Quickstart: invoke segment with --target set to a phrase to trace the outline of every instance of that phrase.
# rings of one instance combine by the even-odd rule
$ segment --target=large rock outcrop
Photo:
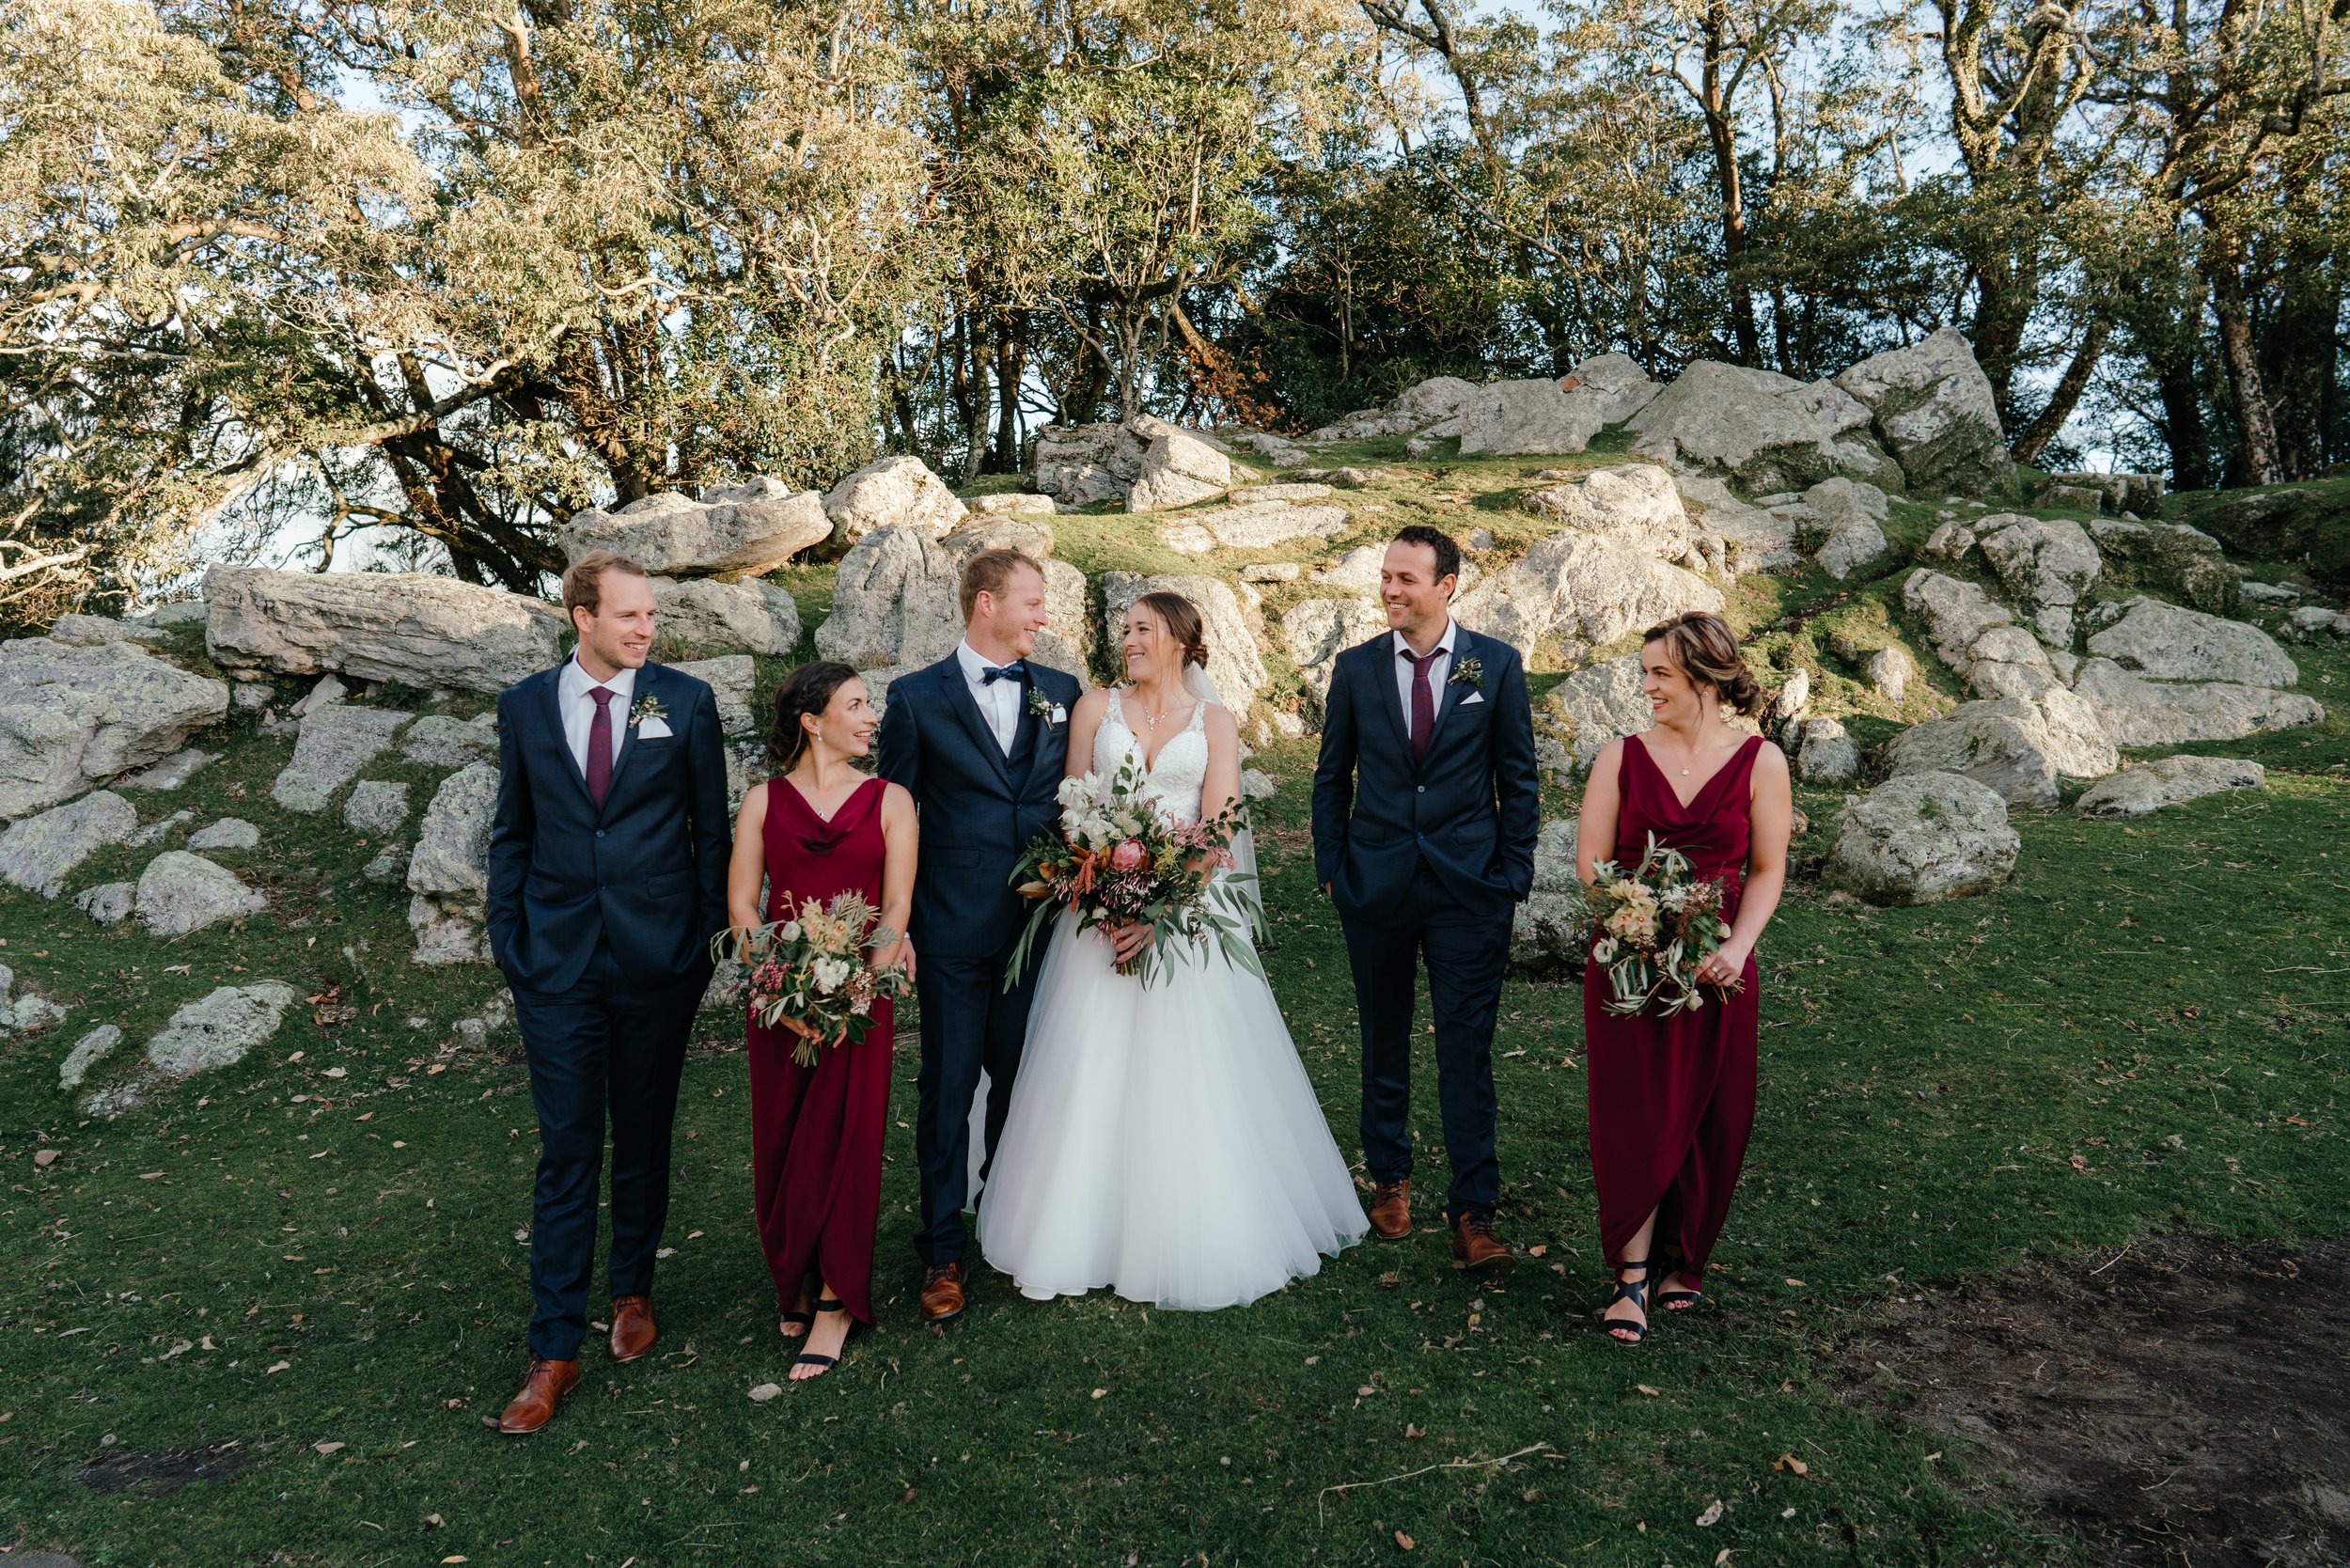
[[[1284,650],[1299,671],[1317,712],[1327,695],[1337,655],[1346,650],[1388,631],[1385,611],[1378,604],[1361,599],[1310,598],[1292,605],[1280,619]]]
[[[152,934],[167,937],[184,935],[226,920],[242,919],[263,911],[267,900],[223,866],[188,851],[166,851],[149,863],[137,881],[134,906],[139,919]]]
[[[2264,787],[2264,768],[2249,760],[2182,755],[2127,768],[2094,783],[2076,803],[2076,811],[2088,817],[2123,817],[2142,815],[2208,794]]]
[[[1985,891],[2010,877],[2021,851],[2020,837],[2009,823],[2006,804],[1996,792],[1969,777],[1949,773],[1928,772],[1894,777],[1865,795],[1848,797],[1841,817],[1839,836],[1824,869],[1824,879],[1872,902],[1899,905],[1931,903]]]
[[[555,607],[537,600],[438,576],[365,572],[307,573],[218,566],[205,577],[208,649],[222,666],[301,676],[332,671],[358,679],[492,694],[556,662],[565,623]]]
[[[1099,423],[1072,427],[1049,424],[1036,433],[1031,466],[1026,478],[1028,489],[1074,507],[1108,500],[1123,500],[1141,470],[1146,443],[1129,426],[1120,423]]]
[[[1104,621],[1113,641],[1134,602],[1149,592],[1168,591],[1183,596],[1200,612],[1209,656],[1207,671],[1222,702],[1238,720],[1245,720],[1271,680],[1259,650],[1260,615],[1253,591],[1245,602],[1233,586],[1218,578],[1181,573],[1148,575],[1112,570],[1102,576]]]
[[[2241,572],[2225,557],[2218,540],[2190,525],[2099,518],[2087,527],[2107,564],[2109,590],[2114,583],[2154,592],[2213,615],[2232,616],[2240,611],[2243,597]]]
[[[656,578],[652,580],[659,636],[665,651],[682,648],[704,657],[745,653],[785,656],[798,644],[802,628],[796,604],[786,589],[768,582]]]
[[[272,785],[272,799],[287,809],[309,815],[325,811],[333,796],[390,745],[412,716],[403,712],[327,702],[305,715],[292,758]]]
[[[1804,384],[1777,373],[1699,360],[1630,418],[1635,452],[1684,473],[1727,475],[1758,494],[1796,490],[1839,475],[1885,485],[1899,484],[1902,472],[1870,436],[1870,410],[1829,382]]]
[[[1578,769],[1588,769],[1607,742],[1650,729],[1654,721],[1653,710],[1642,690],[1644,668],[1639,653],[1624,654],[1573,673],[1552,689],[1543,703],[1543,716],[1567,746]]]
[[[1893,456],[1913,490],[1979,494],[2005,488],[2013,474],[1992,385],[1977,363],[1968,341],[1955,330],[1945,326],[1917,344],[1865,358],[1835,377],[1835,384],[1868,408],[1875,436]]]
[[[1702,576],[1588,530],[1569,526],[1535,543],[1521,558],[1496,571],[1456,601],[1455,616],[1464,625],[1510,644],[1528,658],[1542,638],[1554,635],[1575,645],[1571,652],[1609,641],[1684,610],[1718,610],[1725,602],[1719,589]]]
[[[100,791],[16,822],[0,834],[0,882],[35,892],[51,900],[62,893],[65,878],[102,848],[126,841],[139,825],[136,812],[122,797],[109,791]]]
[[[128,641],[72,647],[40,637],[0,642],[0,820],[18,818],[71,797],[107,779],[160,762],[180,748],[190,735],[226,716],[230,700],[227,682],[189,673]]]
[[[1459,418],[1480,388],[1459,377],[1438,376],[1417,384],[1382,407],[1355,411],[1310,432],[1305,439],[1314,444],[1417,434]]]
[[[1041,663],[1085,678],[1085,650],[1090,645],[1085,576],[1073,566],[1050,558],[1055,538],[1048,523],[1030,517],[983,517],[971,520],[941,540],[916,529],[885,528],[865,537],[842,559],[835,574],[833,612],[815,631],[817,653],[872,671],[885,671],[883,684],[897,672],[926,666],[948,654],[964,635],[958,586],[964,564],[980,550],[1001,546],[1020,549],[1040,561],[1045,575],[1048,627],[1039,637],[1034,655]]]
[[[2078,523],[2068,519],[2043,519],[2010,513],[1985,516],[1968,526],[1976,546],[2009,594],[2030,614],[2043,639],[2056,648],[2069,648],[2074,640],[2074,612],[2101,575],[2103,561],[2095,543]]]
[[[488,946],[480,928],[485,914],[488,848],[500,774],[493,764],[477,761],[443,779],[426,810],[405,878],[412,896],[408,918],[416,942],[415,961],[425,965],[489,959]]]
[[[1232,465],[1224,449],[1200,434],[1152,416],[1143,416],[1131,422],[1133,431],[1146,442],[1136,477],[1123,502],[1128,512],[1143,512],[1186,506],[1223,494],[1236,481]]]
[[[845,476],[823,498],[823,510],[833,524],[832,544],[843,549],[879,527],[903,525],[944,536],[968,516],[966,506],[920,458],[901,455],[881,458]]]
[[[1949,714],[1912,727],[1888,741],[1884,754],[1891,776],[1939,772],[1963,775],[1995,791],[2007,804],[2045,808],[2058,805],[2060,778],[2100,778],[2120,766],[2115,748],[2090,705],[2060,685],[2031,700],[2013,698],[1977,700],[1960,705]]]
[[[1172,515],[1160,521],[1159,535],[1169,547],[1183,554],[1205,554],[1216,548],[1264,549],[1301,539],[1333,540],[1348,527],[1348,513],[1343,506],[1321,503],[1294,504],[1283,499],[1272,498]]]
[[[1700,527],[1690,517],[1669,473],[1653,463],[1616,465],[1527,493],[1519,498],[1519,507],[1560,526],[1579,529],[1653,558],[1675,562],[1693,571],[1725,571],[1728,557],[1718,536]]]
[[[697,499],[672,491],[651,494],[611,511],[594,509],[575,514],[560,532],[568,561],[575,561],[594,549],[614,549],[634,559],[655,575],[681,576],[728,574],[757,575],[782,566],[795,555],[824,541],[835,530],[823,497],[814,491],[796,491],[777,480],[759,477],[740,486],[705,488]]]
[[[2269,635],[2256,627],[2141,596],[2096,607],[2087,646],[2090,655],[2074,679],[2074,689],[2096,709],[2108,734],[2120,745],[2136,746],[2240,739],[2260,731],[2322,723],[2323,708],[2311,698],[2283,689],[2297,682],[2297,666]]]

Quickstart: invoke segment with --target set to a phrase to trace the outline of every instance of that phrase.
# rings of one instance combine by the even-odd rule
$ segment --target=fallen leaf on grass
[[[1377,1391],[1372,1386],[1359,1386],[1356,1391],[1357,1397],[1372,1397]]]
[[[272,1374],[290,1369],[290,1361],[281,1360],[266,1369],[265,1375]]]
[[[1528,1256],[1539,1258],[1545,1256],[1547,1251],[1547,1247],[1543,1244],[1534,1244],[1528,1248]]]
[[[2086,1172],[2089,1168],[2089,1163],[2084,1155],[2076,1152],[2069,1156],[2068,1163],[2072,1168],[2078,1172]]]
[[[330,1455],[341,1450],[347,1446],[342,1440],[322,1440],[313,1445],[315,1452],[324,1455]]]
[[[1413,1550],[1415,1546],[1414,1539],[1399,1529],[1394,1533],[1394,1539],[1400,1549],[1407,1552]]]
[[[1809,1468],[1807,1464],[1791,1453],[1783,1453],[1773,1461],[1773,1469],[1777,1471],[1785,1470],[1799,1478],[1808,1476]]]
[[[776,1397],[782,1391],[779,1386],[771,1382],[758,1385],[748,1390],[748,1396],[754,1403],[763,1403]]]
[[[60,1156],[60,1151],[54,1149],[43,1149],[34,1152],[33,1162],[37,1168],[44,1168],[55,1163]]]
[[[1098,1388],[1091,1390],[1090,1399],[1099,1400],[1104,1397],[1107,1390],[1104,1388]]]
[[[1785,1281],[1786,1286],[1796,1288],[1804,1288],[1806,1283],[1797,1278],[1786,1277]]]
[[[1717,1554],[1714,1561],[1714,1568],[1723,1568],[1730,1562],[1732,1556],[1732,1548],[1723,1548]]]
[[[449,1555],[440,1560],[443,1565],[459,1564],[465,1563],[468,1560],[464,1555]]]
[[[1636,1388],[1640,1394],[1653,1397],[1658,1396],[1661,1391],[1658,1388],[1644,1384],[1636,1384]]]
[[[1427,1435],[1427,1429],[1407,1422],[1404,1435],[1408,1439],[1424,1438]]]
[[[1700,1528],[1710,1528],[1719,1522],[1725,1507],[1718,1498],[1709,1503],[1705,1510],[1697,1517],[1695,1523]]]

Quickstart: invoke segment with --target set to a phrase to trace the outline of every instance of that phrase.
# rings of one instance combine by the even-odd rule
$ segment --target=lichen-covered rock
[[[1606,661],[1568,675],[1543,700],[1543,716],[1567,745],[1577,771],[1588,769],[1602,748],[1611,740],[1649,729],[1653,722],[1653,711],[1642,689],[1644,671],[1640,655],[1635,652]]]
[[[191,809],[182,808],[169,813],[164,817],[141,825],[123,841],[133,847],[145,847],[158,842],[179,830],[196,815]]]
[[[2297,666],[2275,640],[2260,628],[2139,595],[2119,604],[2100,605],[2094,618],[2099,627],[2088,639],[2088,651],[2153,681],[2223,682],[2276,687],[2292,686],[2297,680]]]
[[[565,624],[554,607],[535,599],[438,576],[368,572],[307,573],[216,565],[206,575],[208,649],[222,666],[299,675],[334,671],[361,680],[398,682],[422,688],[464,690],[490,695],[556,663]]]
[[[865,537],[845,555],[835,573],[833,612],[815,631],[817,653],[868,669],[902,670],[926,666],[949,653],[964,635],[958,587],[964,564],[982,549],[1002,546],[1022,549],[1044,568],[1048,623],[1034,651],[1039,662],[1083,678],[1089,637],[1085,577],[1074,567],[1052,559],[1053,531],[1043,521],[1026,517],[976,518],[941,540],[916,529],[884,528]]]
[[[1910,486],[1963,494],[1982,494],[2004,487],[2013,474],[1992,385],[1976,362],[1968,340],[1953,329],[1944,326],[1918,344],[1866,358],[1835,377],[1835,384],[1869,408],[1875,434],[1898,463]]]
[[[1545,378],[1499,382],[1477,388],[1463,411],[1459,434],[1462,454],[1571,454],[1584,452],[1591,438],[1610,422],[1606,415],[1619,400],[1597,391],[1563,390],[1559,382]]]
[[[2264,770],[2260,764],[2247,760],[2192,756],[2175,756],[2124,769],[2097,781],[2076,801],[2076,811],[2088,817],[2128,817],[2147,814],[2158,809],[2212,793],[2264,787]]]
[[[1774,572],[1800,565],[1802,557],[1796,547],[1795,520],[1752,505],[1733,494],[1723,479],[1712,476],[1674,474],[1674,484],[1685,506],[1697,508],[1693,520],[1706,532],[1721,537],[1731,572]]]
[[[2107,562],[2109,592],[2112,580],[2155,592],[2213,615],[2232,616],[2240,610],[2245,590],[2238,569],[2225,557],[2217,539],[2189,525],[2100,518],[2088,525],[2089,533]]]
[[[138,825],[136,811],[121,797],[108,791],[101,791],[18,821],[0,833],[0,882],[55,900],[62,891],[65,878],[100,849],[126,841]]]
[[[1678,472],[1728,475],[1759,494],[1795,489],[1839,475],[1878,482],[1898,482],[1901,470],[1868,436],[1868,410],[1828,383],[1804,384],[1772,372],[1702,360],[1688,365],[1680,376],[1630,418],[1634,452],[1665,463]]]
[[[1903,701],[1910,682],[1917,674],[1915,662],[1905,651],[1896,646],[1887,646],[1870,655],[1865,671],[1872,689],[1888,700],[1898,704]]]
[[[593,509],[575,514],[560,531],[567,560],[575,561],[595,549],[611,549],[632,557],[656,576],[763,574],[831,537],[835,525],[822,495],[761,477],[742,485],[704,489],[697,499],[671,491],[651,494],[611,511]]]
[[[56,619],[46,634],[52,640],[76,646],[93,646],[110,642],[152,640],[167,635],[162,627],[84,614],[67,614]]]
[[[409,815],[408,786],[404,783],[368,778],[355,785],[344,803],[343,819],[357,833],[370,839],[397,833],[405,823]]]
[[[77,648],[41,637],[0,642],[0,820],[14,819],[60,802],[118,776],[160,762],[182,746],[194,732],[225,717],[230,700],[227,682],[184,671],[129,641]]]
[[[2324,709],[2314,698],[2271,686],[2225,682],[2160,681],[2148,679],[2107,658],[2092,657],[2082,662],[2072,689],[2096,712],[2101,726],[2119,746],[2152,746],[2241,739],[2262,731],[2316,725],[2324,721]]]
[[[1847,783],[1858,776],[1859,759],[1856,747],[1841,722],[1831,717],[1818,716],[1802,721],[1796,774],[1806,784],[1825,785]]]
[[[833,544],[843,548],[881,526],[910,526],[940,537],[962,524],[968,514],[967,507],[919,457],[904,456],[883,457],[846,476],[823,498],[822,506],[833,525]]]
[[[485,912],[488,848],[499,778],[495,766],[478,761],[452,774],[438,786],[419,825],[418,840],[408,861],[407,886],[412,893],[410,922],[417,940],[415,961],[423,964],[486,960],[489,952],[480,927]]]
[[[74,896],[73,903],[96,924],[110,927],[130,917],[135,909],[136,885],[127,880],[94,885]]]
[[[1041,516],[1049,518],[1057,513],[1054,496],[1025,492],[984,494],[965,500],[965,506],[971,513],[982,516]]]
[[[1127,512],[1143,512],[1185,506],[1215,496],[1231,488],[1235,476],[1227,453],[1201,435],[1154,416],[1143,416],[1131,422],[1134,432],[1146,442],[1138,470],[1124,500]]]
[[[426,714],[415,719],[400,739],[400,753],[409,760],[425,766],[462,767],[473,761],[496,758],[498,751],[495,713],[489,710],[469,722],[443,714]]]
[[[1652,463],[1601,468],[1569,481],[1528,492],[1520,497],[1519,507],[1559,525],[1578,528],[1657,559],[1673,561],[1695,571],[1723,571],[1728,563],[1719,538],[1693,523],[1669,473]]]
[[[1805,492],[1804,504],[1819,518],[1824,536],[1813,556],[1816,564],[1839,582],[1883,557],[1889,547],[1880,525],[1888,514],[1886,494],[1873,484],[1839,476],[1814,484]]]
[[[272,800],[286,809],[310,815],[325,811],[335,794],[389,745],[411,716],[400,711],[331,703],[312,711],[304,718],[291,760],[272,784]]]
[[[1582,969],[1590,954],[1577,865],[1577,826],[1574,819],[1562,819],[1543,824],[1534,855],[1534,878],[1528,897],[1517,905],[1513,914],[1511,954],[1513,964],[1537,976],[1553,976]]]
[[[1113,570],[1101,578],[1106,627],[1122,626],[1126,611],[1145,593],[1168,590],[1188,599],[1201,614],[1209,658],[1207,673],[1215,685],[1221,700],[1237,720],[1246,720],[1271,679],[1260,652],[1258,637],[1259,617],[1253,602],[1246,604],[1230,585],[1218,578],[1187,574],[1143,575]]]
[[[652,580],[659,636],[664,650],[683,649],[704,656],[749,653],[781,657],[798,646],[802,628],[797,607],[790,592],[776,585],[757,580],[733,581],[656,578]]]
[[[1405,436],[1461,416],[1480,389],[1475,384],[1456,376],[1439,376],[1418,383],[1380,408],[1357,410],[1310,432],[1305,440],[1314,444],[1387,436]]]
[[[1969,661],[1969,651],[1982,633],[1993,627],[2013,624],[2013,616],[1976,584],[1922,568],[1913,572],[1903,585],[1904,607],[1924,624],[1929,649],[1945,664],[1963,674]]]
[[[167,1079],[183,1080],[197,1074],[234,1065],[274,1035],[287,1011],[300,997],[290,985],[267,980],[243,985],[218,987],[202,998],[180,1006],[145,1048],[149,1065]]]
[[[1724,602],[1720,590],[1701,576],[1578,528],[1565,528],[1536,543],[1518,560],[1497,571],[1456,600],[1455,618],[1464,625],[1510,644],[1528,658],[1540,639],[1554,635],[1578,642],[1578,648],[1600,645],[1685,610],[1720,610]]]
[[[1130,427],[1117,422],[1069,427],[1050,423],[1037,431],[1031,467],[1026,478],[1029,489],[1075,507],[1108,500],[1122,500],[1141,470],[1145,443]]]
[[[1264,459],[1277,470],[1303,466],[1311,460],[1311,455],[1306,448],[1277,434],[1239,426],[1217,427],[1215,434],[1228,447],[1247,451]]]
[[[1262,501],[1180,513],[1160,521],[1159,535],[1169,547],[1184,554],[1203,554],[1219,547],[1260,549],[1308,538],[1329,541],[1344,531],[1349,522],[1344,507],[1326,504],[1293,505],[1278,501]]]
[[[192,748],[182,748],[152,766],[120,780],[125,788],[168,792],[181,788],[196,771],[217,759],[217,755]]]
[[[1925,772],[1894,777],[1867,794],[1848,797],[1841,814],[1839,837],[1824,869],[1824,879],[1873,902],[1897,905],[1930,903],[1986,891],[2011,876],[2021,849],[2020,837],[2009,823],[2006,804],[1996,792],[1971,778],[1950,773]]]
[[[2077,696],[2059,686],[2033,701],[2017,698],[1983,699],[1962,704],[1947,715],[1917,725],[1894,737],[1885,748],[1888,772],[1895,776],[1923,772],[1965,775],[1997,792],[2007,804],[2047,808],[2058,804],[2060,778],[2098,778],[2119,767],[2119,757],[2093,712]]]
[[[2056,647],[2069,647],[2073,640],[2073,612],[2100,576],[2103,562],[2095,544],[2079,524],[2068,519],[2042,519],[2006,512],[1983,517],[1972,525],[1978,547],[2009,593],[2029,608],[2044,638]]]
[[[59,1090],[70,1092],[80,1088],[91,1068],[113,1052],[123,1038],[121,1029],[117,1025],[101,1025],[85,1034],[59,1064]]]
[[[260,840],[259,828],[250,821],[232,817],[220,819],[191,835],[185,846],[193,852],[209,852],[216,850],[247,851],[258,847]]]
[[[1300,673],[1317,711],[1326,698],[1338,653],[1387,631],[1386,613],[1377,604],[1358,599],[1314,598],[1303,601],[1285,612],[1280,622],[1285,650]]]
[[[2086,510],[2135,513],[2142,517],[2157,514],[2167,487],[2163,476],[2125,472],[2074,472],[2051,473],[2042,481],[2039,493],[2044,505],[2057,505],[2045,497],[2058,492],[2087,492],[2091,498]]]
[[[165,937],[182,936],[225,921],[250,917],[267,907],[264,895],[246,886],[233,872],[203,856],[184,850],[164,852],[151,860],[137,881],[134,907],[141,923],[153,934]]]
[[[747,654],[735,655],[680,664],[672,666],[711,685],[724,735],[740,740],[757,733],[759,727],[751,707],[756,682],[756,664]]]

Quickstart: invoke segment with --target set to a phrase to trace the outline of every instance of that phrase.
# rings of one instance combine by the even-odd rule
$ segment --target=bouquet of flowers
[[[1703,1007],[1705,998],[1696,977],[1699,965],[1729,938],[1731,927],[1723,915],[1729,892],[1723,881],[1697,879],[1684,855],[1660,844],[1652,833],[1640,862],[1627,872],[1614,860],[1594,863],[1594,881],[1585,894],[1594,935],[1590,955],[1608,976],[1612,995],[1605,1007],[1614,1014],[1636,1015],[1655,1005],[1663,1017]]]
[[[1152,942],[1120,969],[1152,984],[1174,944],[1216,945],[1234,966],[1262,974],[1250,941],[1246,889],[1238,886],[1253,879],[1230,870],[1232,839],[1244,825],[1237,805],[1209,820],[1172,823],[1145,792],[1147,779],[1131,760],[1107,780],[1093,772],[1065,779],[1060,787],[1061,829],[1032,840],[1010,879],[1022,896],[1037,903],[1008,969],[1008,985],[1022,970],[1033,944],[1062,908],[1076,912],[1083,929],[1136,922],[1151,927]]]
[[[763,1027],[787,1027],[799,1036],[793,1058],[803,1067],[814,1067],[822,1048],[862,1039],[872,1023],[871,1011],[876,1000],[905,996],[910,988],[902,967],[876,968],[868,949],[897,942],[899,934],[879,923],[878,912],[855,891],[842,891],[828,902],[804,900],[793,917],[722,933],[713,941],[713,952],[747,965],[750,1016]]]

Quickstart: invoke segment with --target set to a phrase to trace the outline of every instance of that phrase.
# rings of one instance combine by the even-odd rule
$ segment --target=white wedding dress
[[[1231,964],[1212,948],[1175,951],[1150,987],[1117,972],[1107,942],[1063,915],[1042,963],[1015,1088],[978,1218],[984,1257],[1036,1300],[1107,1287],[1131,1301],[1203,1310],[1248,1303],[1320,1268],[1320,1260],[1362,1238],[1368,1221],[1267,981]],[[1204,701],[1147,773],[1148,786],[1170,819],[1197,820],[1208,761]],[[1105,776],[1145,754],[1114,697],[1094,739],[1092,769]]]

